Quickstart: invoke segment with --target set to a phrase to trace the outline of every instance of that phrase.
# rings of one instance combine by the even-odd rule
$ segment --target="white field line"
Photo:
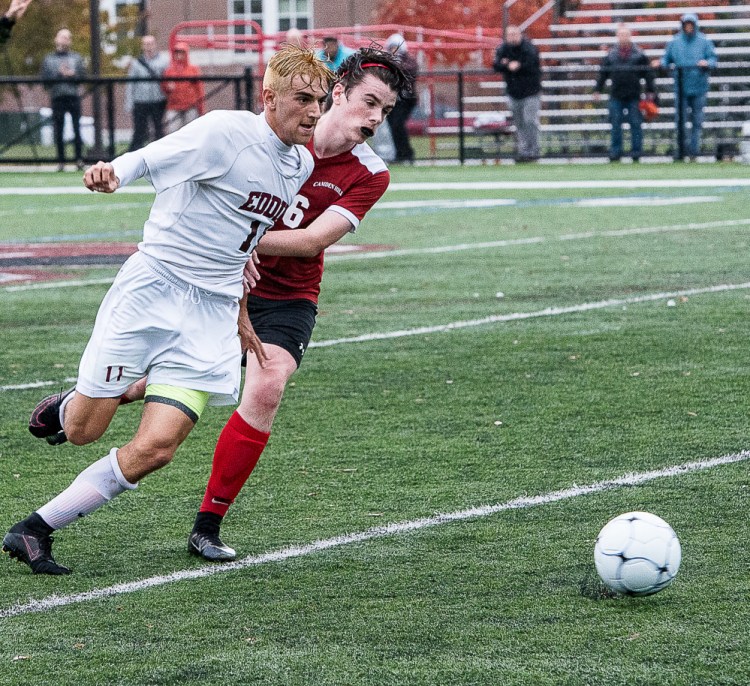
[[[579,200],[552,200],[548,202],[537,203],[505,198],[493,198],[458,200],[438,200],[392,201],[380,202],[374,210],[374,214],[427,209],[435,210],[448,209],[481,209],[517,206],[523,207],[558,206],[564,209],[572,208],[627,207],[631,206],[646,207],[720,202],[724,199],[720,196],[691,196],[674,197],[650,196],[592,198]],[[9,243],[24,246],[41,243],[79,242],[86,240],[94,240],[121,239],[126,237],[142,235],[142,229],[125,229],[118,231],[93,232],[78,234],[60,234],[38,237],[33,241],[1,241],[5,244]],[[20,211],[22,215],[43,214],[47,215],[53,212],[75,212],[80,213],[103,210],[102,205],[98,204],[92,205],[76,205],[65,208],[27,208]],[[115,203],[104,206],[105,212],[113,212],[121,209],[150,206],[149,202],[141,203]],[[354,250],[357,246],[353,244],[335,245],[332,250]],[[0,210],[0,218],[7,216],[18,216],[19,212],[15,210]],[[4,254],[4,259],[8,259],[10,255]]]
[[[0,211],[0,217],[10,216],[44,214],[47,215],[54,213],[83,213],[91,211],[104,212],[115,211],[123,209],[129,209],[147,207],[151,206],[150,202],[145,201],[141,202],[129,202],[83,205],[75,205],[67,207],[48,207],[28,208],[12,210],[4,210]]]
[[[645,179],[623,180],[538,181],[525,181],[500,182],[496,181],[479,182],[429,182],[391,183],[388,192],[411,191],[479,190],[538,190],[583,189],[694,188],[731,187],[743,187],[750,186],[750,178],[725,178],[721,179],[671,179],[653,180]]]
[[[661,197],[646,197],[640,196],[591,198],[578,200],[551,200],[547,202],[533,203],[533,206],[554,206],[562,208],[578,208],[667,206],[689,204],[721,202],[722,196],[693,196]],[[528,206],[526,201],[504,198],[481,198],[477,199],[391,201],[378,202],[373,211],[406,210],[426,208],[435,210],[442,209],[477,209],[514,206]]]
[[[56,195],[91,195],[92,191],[88,190],[81,182],[80,186],[56,186],[34,188],[26,187],[18,187],[0,188],[0,196],[33,196]],[[145,186],[126,186],[117,190],[118,195],[125,194],[131,194],[140,195],[144,194],[155,195],[154,187],[147,185]],[[738,185],[734,183],[727,185]]]
[[[672,197],[647,197],[639,196],[591,198],[587,199],[559,201],[553,200],[548,204],[564,207],[577,208],[621,207],[626,206],[660,206],[718,202],[723,199],[719,196],[698,196],[692,195]],[[404,210],[425,208],[434,209],[476,209],[515,206],[526,201],[509,198],[480,198],[475,199],[416,200],[406,201],[382,201],[373,209],[377,211]],[[39,214],[64,213],[110,212],[128,209],[151,207],[151,201],[142,202],[98,203],[88,205],[73,205],[66,207],[48,207],[26,208],[19,210],[0,210],[0,217],[15,217],[19,215],[30,216]],[[42,242],[51,242],[53,237],[44,237]],[[118,235],[114,233],[105,235]]]
[[[626,298],[617,298],[562,307],[551,307],[535,311],[493,315],[479,319],[451,322],[447,324],[384,332],[375,332],[358,336],[318,341],[312,341],[308,348],[322,348],[345,344],[366,342],[445,332],[485,325],[591,311],[614,307],[696,295],[750,289],[750,281],[739,284],[723,284],[705,287],[648,294]],[[32,383],[4,386],[0,386],[0,391],[23,390],[58,384],[60,381],[37,381]],[[70,378],[63,381],[68,383],[76,380]]]
[[[436,333],[506,322],[584,312],[626,305],[670,299],[685,296],[750,289],[750,281],[739,284],[724,284],[707,287],[648,294],[624,298],[617,298],[562,307],[551,307],[536,311],[495,315],[472,320],[450,322],[452,323],[385,332],[365,334],[358,336],[311,342],[308,347],[312,348],[327,347],[344,344],[383,340]]]
[[[723,178],[707,179],[645,179],[623,180],[536,181],[511,181],[507,182],[493,181],[391,183],[388,192],[413,191],[478,190],[516,190],[599,189],[680,188],[741,187],[750,186],[750,178]],[[91,194],[82,184],[78,186],[41,187],[37,188],[20,187],[0,188],[0,195],[19,195],[23,196],[46,195],[68,195]],[[152,186],[140,185],[118,189],[117,194],[154,194]]]
[[[78,287],[96,285],[110,285],[113,281],[115,277],[104,278],[85,280],[52,281],[14,286],[9,286],[2,289],[7,292],[12,292],[38,290],[63,288],[70,287]]]
[[[750,449],[711,459],[695,461],[651,471],[624,475],[620,477],[581,486],[575,485],[565,489],[534,496],[522,496],[503,503],[482,506],[376,527],[360,532],[348,533],[302,545],[286,547],[258,555],[249,556],[235,562],[219,565],[207,566],[160,575],[71,595],[54,595],[5,608],[0,610],[0,619],[48,611],[60,607],[132,593],[178,582],[192,580],[307,556],[318,552],[377,539],[404,534],[457,521],[474,520],[510,510],[526,509],[620,488],[640,485],[657,479],[678,476],[744,461],[750,459]]]
[[[51,386],[61,383],[69,384],[77,382],[77,377],[68,377],[61,382],[59,381],[39,381],[20,384],[0,386],[0,392],[18,390],[26,390]]]
[[[536,244],[553,241],[566,241],[583,240],[602,237],[620,237],[722,228],[750,225],[750,218],[743,219],[655,226],[603,231],[585,232],[561,235],[555,238],[539,237],[533,237],[461,244],[420,248],[365,252],[326,256],[326,262],[352,260],[361,260],[427,254],[436,254],[449,253],[469,250],[492,249],[514,246]],[[18,289],[23,287],[12,287]]]
[[[329,262],[352,260],[363,260],[429,254],[440,254],[471,250],[483,250],[525,245],[538,244],[551,241],[570,241],[604,237],[620,237],[733,227],[750,225],[750,218],[743,219],[644,227],[607,231],[566,234],[553,239],[542,237],[533,237],[485,242],[467,243],[423,248],[403,249],[327,255],[325,260]],[[23,291],[110,284],[114,277],[89,280],[54,281],[2,287],[0,291],[11,292],[23,292]]]

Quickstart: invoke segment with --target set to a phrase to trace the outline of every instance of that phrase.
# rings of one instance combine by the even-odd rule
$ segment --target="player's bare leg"
[[[57,563],[52,556],[52,533],[93,512],[121,493],[136,488],[140,479],[170,462],[177,449],[193,428],[196,418],[173,406],[155,402],[146,404],[136,436],[121,449],[114,448],[106,455],[80,473],[69,487],[28,517],[12,526],[3,539],[3,550],[27,565],[37,574],[63,575],[71,572],[68,568]],[[118,399],[108,399],[108,406],[117,407]]]
[[[151,473],[163,467],[171,461],[178,447],[185,439],[195,425],[195,421],[189,417],[181,410],[175,407],[156,402],[145,403],[140,425],[135,437],[118,451],[118,461],[123,475],[129,482],[134,483]]]
[[[255,355],[248,355],[246,374],[241,403],[224,428],[217,442],[210,477],[203,501],[188,542],[189,551],[212,561],[229,561],[236,557],[235,551],[222,542],[219,535],[223,517],[254,469],[267,443],[273,422],[281,402],[287,382],[297,368],[296,362],[289,352],[276,345],[264,344],[268,358],[261,367]]]
[[[64,405],[62,412],[62,428],[67,438],[72,444],[80,446],[89,444],[99,439],[104,433],[110,424],[120,403],[119,397],[113,398],[91,398],[76,391]]]
[[[107,429],[119,405],[131,403],[135,399],[142,399],[145,393],[146,379],[144,378],[131,386],[121,397],[109,399],[99,398],[90,398],[79,393],[73,388],[46,397],[37,404],[29,420],[29,430],[36,438],[43,438],[51,445],[59,445],[69,440],[76,445],[85,445],[99,439]]]

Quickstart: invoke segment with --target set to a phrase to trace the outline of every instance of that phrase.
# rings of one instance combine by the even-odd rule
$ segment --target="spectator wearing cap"
[[[412,88],[411,95],[406,98],[399,98],[388,116],[388,120],[395,149],[395,155],[394,162],[414,163],[415,154],[410,142],[407,126],[408,120],[418,101],[415,88]],[[418,64],[415,58],[409,53],[406,41],[402,35],[397,33],[390,35],[385,44],[385,49],[395,55],[399,60],[403,69],[415,82],[418,74]]]
[[[711,40],[698,30],[698,16],[688,12],[681,17],[681,29],[668,44],[661,62],[662,67],[678,69],[674,87],[675,95],[675,119],[676,127],[690,158],[694,160],[699,153],[704,110],[709,84],[709,70],[715,67],[717,62],[715,49]],[[689,120],[691,124],[691,134],[688,141],[684,125]],[[681,158],[678,152],[676,159]],[[683,130],[679,131],[682,123]]]
[[[190,63],[188,45],[184,42],[176,42],[172,52],[172,60],[163,74],[162,88],[166,96],[167,125],[168,133],[172,133],[205,113],[205,95],[202,80],[188,80],[174,81],[168,79],[176,77],[197,77],[201,75],[200,69]]]
[[[330,70],[336,72],[346,58],[354,54],[354,50],[340,43],[337,37],[331,36],[323,37],[323,48],[317,51],[318,58],[322,60]]]
[[[609,103],[609,115],[611,126],[611,141],[609,155],[610,161],[620,161],[623,150],[623,137],[622,128],[624,121],[628,122],[630,128],[632,161],[639,162],[642,152],[642,114],[639,107],[642,91],[641,81],[646,80],[646,97],[652,101],[655,99],[654,90],[654,77],[645,53],[633,43],[630,29],[621,23],[616,31],[617,43],[608,53],[602,62],[595,89],[599,95],[604,91],[606,81],[611,80]]]

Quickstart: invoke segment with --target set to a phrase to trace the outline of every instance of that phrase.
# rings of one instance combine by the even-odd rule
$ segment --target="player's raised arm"
[[[105,193],[113,193],[120,185],[120,181],[116,175],[112,164],[100,161],[88,168],[84,175],[84,184],[90,190]]]

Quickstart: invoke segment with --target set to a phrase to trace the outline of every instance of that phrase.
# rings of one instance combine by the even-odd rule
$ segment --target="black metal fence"
[[[421,148],[427,158],[451,157],[462,162],[477,159],[491,160],[512,157],[514,153],[514,131],[509,109],[509,101],[502,78],[491,72],[468,71],[426,74],[420,81],[421,102],[430,106],[419,114],[422,118],[411,122],[411,131],[428,137],[429,145]],[[544,68],[539,134],[541,155],[547,158],[605,158],[609,156],[611,128],[608,107],[608,84],[604,96],[596,96],[595,87],[600,71],[599,64],[549,65]],[[750,62],[722,63],[709,73],[709,88],[702,111],[703,121],[699,155],[725,159],[738,155],[744,123],[750,121]],[[692,68],[669,70],[657,68],[653,72],[659,114],[642,123],[644,156],[683,159],[689,152],[685,142],[691,132],[691,110],[685,110],[685,98],[676,96]],[[625,143],[629,143],[629,126],[624,124]],[[687,136],[677,136],[678,129],[682,129]]]
[[[489,70],[423,72],[417,84],[419,104],[408,125],[417,160],[454,160],[462,163],[472,160],[500,160],[514,156],[514,131],[503,79]],[[595,98],[594,89],[599,70],[598,64],[568,66],[545,66],[540,119],[540,147],[543,158],[607,157],[611,130],[607,108],[607,97]],[[0,163],[16,164],[56,162],[45,82],[38,79],[0,77]],[[750,119],[750,62],[723,63],[710,72],[710,86],[705,105],[701,155],[725,158],[738,154],[744,122]],[[125,78],[86,79],[81,84],[85,160],[110,159],[128,149],[133,127],[131,114],[125,110],[125,89],[132,80]],[[681,98],[675,96],[675,81],[681,82],[680,72],[657,72],[655,81],[659,104],[659,115],[643,124],[644,156],[685,157],[684,141],[676,133],[680,121],[684,127],[689,119],[680,109]],[[247,68],[243,74],[227,76],[203,76],[205,109],[260,109],[260,77]],[[184,77],[176,80],[191,81],[193,77]]]
[[[12,164],[57,162],[52,137],[53,119],[45,89],[54,83],[38,79],[7,77],[0,77],[0,162]],[[80,80],[79,85],[81,105],[81,129],[84,140],[84,161],[91,162],[101,159],[111,159],[127,149],[132,133],[132,117],[125,107],[127,85],[132,82],[161,81],[157,78],[132,79],[119,77]],[[170,82],[201,81],[205,87],[204,109],[255,109],[255,80],[251,71],[247,69],[242,75],[233,76],[169,77]],[[72,138],[72,126],[68,117],[65,133],[66,143]]]

